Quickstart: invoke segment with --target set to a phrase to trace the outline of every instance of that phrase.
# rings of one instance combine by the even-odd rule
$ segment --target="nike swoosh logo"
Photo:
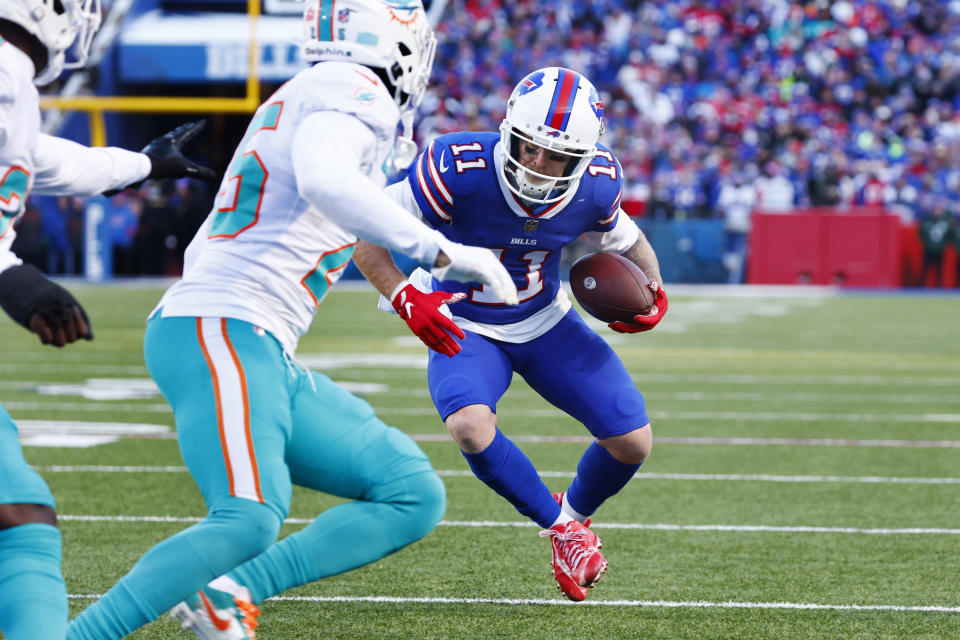
[[[405,303],[404,307],[408,318],[409,317],[413,314],[412,313],[413,303]]]
[[[378,80],[369,76],[362,72],[355,69],[354,68],[354,72],[363,77],[370,82],[375,86],[378,86],[379,84]]]
[[[446,149],[443,149],[441,153],[439,167],[440,171],[444,173],[448,170],[448,166],[444,164],[444,157]]]
[[[230,626],[232,619],[227,619],[225,620],[221,618],[216,614],[216,610],[204,593],[200,590],[199,594],[209,617],[216,628],[220,631],[226,631]]]

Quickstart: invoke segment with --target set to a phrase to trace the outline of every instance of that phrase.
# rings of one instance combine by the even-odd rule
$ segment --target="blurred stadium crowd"
[[[941,243],[960,243],[960,11],[960,0],[795,2],[784,0],[702,1],[690,0],[553,0],[452,0],[436,30],[439,42],[431,88],[422,105],[418,135],[420,142],[452,130],[497,130],[512,86],[529,70],[556,64],[584,72],[602,92],[608,129],[602,141],[618,155],[625,174],[624,208],[649,219],[704,218],[724,219],[730,231],[746,232],[752,210],[785,211],[798,207],[865,205],[888,207],[906,222],[938,219]],[[177,266],[175,257],[151,263],[139,251],[134,268],[150,274],[158,264]],[[150,189],[133,195],[133,209],[148,210]],[[169,231],[164,242],[182,253],[181,234]],[[134,230],[133,237],[156,235]],[[177,193],[163,196],[176,203]]]

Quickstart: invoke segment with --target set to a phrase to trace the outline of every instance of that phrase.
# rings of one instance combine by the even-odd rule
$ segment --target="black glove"
[[[205,125],[205,120],[185,123],[160,137],[153,140],[142,149],[141,153],[147,155],[151,163],[151,170],[146,179],[163,179],[187,177],[211,181],[216,180],[217,174],[211,169],[198,164],[188,159],[182,155],[182,147],[200,131]],[[104,196],[111,197],[124,189],[115,189],[104,192]],[[140,181],[123,188],[139,188],[145,181]]]
[[[33,266],[24,264],[8,268],[0,274],[0,306],[17,322],[40,336],[42,343],[61,346],[81,338],[93,340],[93,333],[89,321],[83,309],[74,297],[66,290],[50,280]]]
[[[141,151],[150,158],[152,167],[148,179],[160,179],[188,177],[210,181],[214,181],[217,175],[213,170],[198,164],[184,157],[181,150],[183,145],[195,136],[205,125],[205,120],[185,123],[175,129],[152,141]]]

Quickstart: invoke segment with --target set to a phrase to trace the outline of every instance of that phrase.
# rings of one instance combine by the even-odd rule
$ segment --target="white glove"
[[[517,289],[504,266],[489,249],[464,245],[443,239],[441,250],[450,258],[450,263],[443,267],[433,267],[430,272],[439,280],[454,280],[467,282],[478,281],[491,288],[493,295],[507,305],[518,305]]]

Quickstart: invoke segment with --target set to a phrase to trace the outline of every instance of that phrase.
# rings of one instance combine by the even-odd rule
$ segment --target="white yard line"
[[[960,377],[936,376],[886,376],[864,375],[779,375],[774,373],[754,374],[708,374],[686,373],[639,373],[631,370],[631,376],[634,381],[652,383],[715,383],[753,385],[796,385],[800,384],[827,385],[894,385],[899,388],[912,386],[933,387],[960,387]]]
[[[804,375],[768,373],[752,374],[735,374],[644,372],[631,369],[633,380],[643,383],[685,383],[763,385],[884,385],[902,387],[960,387],[960,377],[940,375],[920,376],[889,376],[846,374],[841,375],[820,373]],[[395,369],[426,370],[427,354],[407,354],[399,353],[385,354],[333,353],[329,354],[307,354],[299,357],[308,366],[319,370],[348,369],[378,370]],[[146,367],[139,365],[93,364],[83,362],[77,363],[8,363],[0,363],[0,373],[33,375],[39,373],[147,375]]]
[[[642,600],[591,600],[575,602],[558,598],[551,599],[470,598],[371,596],[274,596],[269,601],[283,602],[352,603],[361,602],[395,604],[446,604],[461,605],[467,604],[490,605],[629,607],[662,608],[698,608],[753,609],[816,610],[857,611],[933,612],[954,613],[960,612],[960,607],[942,606],[937,605],[917,606],[879,604],[871,605],[774,602],[737,602]],[[101,598],[103,594],[68,594],[68,599],[88,600]]]
[[[960,414],[941,413],[891,414],[784,412],[704,411],[648,411],[649,417],[656,420],[721,421],[812,422],[883,423],[960,423]],[[16,411],[110,412],[125,413],[147,412],[152,413],[170,413],[169,405],[159,403],[145,404],[90,402],[32,401],[9,401],[2,404],[9,410]],[[551,419],[568,416],[561,410],[549,407],[541,409],[516,409],[504,408],[503,413],[509,416],[537,419]],[[373,407],[377,413],[383,415],[424,416],[436,416],[437,412],[432,406],[417,407]]]
[[[796,533],[857,534],[880,535],[960,535],[960,529],[932,528],[873,528],[754,525],[724,525],[720,524],[694,525],[659,523],[594,523],[591,528],[609,530],[638,530],[703,532],[712,531],[723,532]],[[59,521],[93,522],[152,523],[195,523],[201,521],[201,517],[167,516],[80,515],[58,514]],[[511,528],[536,527],[535,523],[527,521],[441,521],[438,526],[469,528]],[[309,524],[313,519],[287,518],[284,524]]]
[[[821,476],[799,475],[743,474],[704,474],[642,472],[635,475],[633,479],[644,480],[706,481],[724,482],[729,481],[745,481],[791,483],[842,483],[951,485],[960,484],[960,477],[889,477],[867,476]],[[126,466],[104,465],[47,465],[34,467],[38,472],[45,473],[186,473],[188,468],[182,466]],[[436,470],[437,474],[442,477],[461,477],[474,478],[474,473],[469,470]],[[550,478],[573,478],[576,473],[565,471],[539,471],[539,476]]]
[[[645,389],[644,394],[647,398],[655,398],[661,403],[664,399],[701,402],[712,402],[723,400],[770,402],[795,402],[822,406],[827,403],[848,403],[858,402],[887,405],[921,404],[960,405],[960,395],[934,394],[874,394],[818,393],[744,392],[718,391],[689,391],[671,392]],[[139,405],[108,402],[64,402],[52,400],[47,402],[25,401],[3,401],[4,407],[37,410],[47,407],[92,411],[104,408],[121,411],[135,411],[139,408],[149,411],[169,410],[168,405],[162,404]],[[430,394],[428,388],[393,388],[381,383],[335,382],[357,395],[375,395],[379,398],[429,398]],[[502,406],[514,401],[542,397],[529,388],[519,387],[509,390],[501,402]],[[50,387],[53,383],[29,382],[0,382],[0,388],[31,392],[42,386]],[[62,396],[81,396],[81,393],[63,393],[49,395]],[[155,396],[161,395],[158,389]],[[125,397],[117,399],[129,400]]]
[[[156,413],[172,413],[170,406],[166,404],[155,403],[147,404],[116,403],[100,402],[71,402],[49,401],[3,401],[3,406],[10,411],[54,411],[77,412],[102,412],[135,413],[141,412]]]
[[[827,438],[803,439],[795,438],[723,437],[684,437],[656,436],[657,444],[741,446],[814,446],[837,447],[881,447],[904,448],[960,448],[960,441],[938,440],[855,439]],[[517,442],[550,444],[589,443],[593,441],[593,436],[563,436],[511,435],[510,439]],[[160,439],[175,440],[177,436],[175,432],[161,432],[149,433],[129,431],[122,433],[112,433],[106,434],[118,439]],[[449,434],[437,433],[433,434],[409,434],[412,439],[419,442],[452,442]],[[21,429],[21,439],[30,433],[30,421],[16,420]],[[69,436],[74,432],[66,426],[55,432],[50,432],[51,437]],[[79,423],[86,425],[96,425],[101,423]],[[31,446],[32,442],[27,441],[23,445]]]
[[[842,413],[778,412],[688,411],[648,411],[649,418],[665,420],[756,421],[779,422],[835,422],[864,423],[960,423],[960,414],[919,413],[915,414],[876,414]],[[504,415],[528,418],[548,418],[569,417],[563,411],[553,408],[517,410],[507,408],[503,410]],[[436,416],[438,412],[432,407],[375,407],[375,411],[380,415]]]

